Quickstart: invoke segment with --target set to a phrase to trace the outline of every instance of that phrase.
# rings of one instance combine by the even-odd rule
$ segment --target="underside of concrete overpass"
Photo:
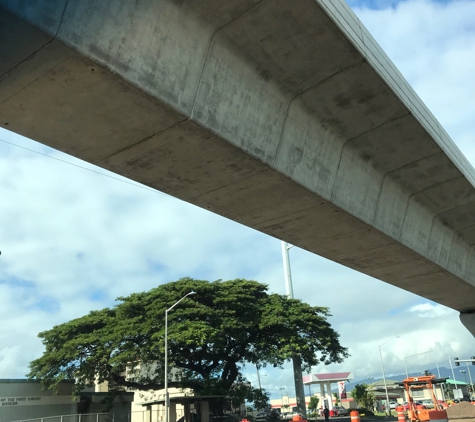
[[[103,0],[31,0],[19,1],[0,0],[0,126],[179,198],[464,313],[463,321],[474,334],[471,313],[475,308],[475,174],[471,166],[347,5],[341,0]]]

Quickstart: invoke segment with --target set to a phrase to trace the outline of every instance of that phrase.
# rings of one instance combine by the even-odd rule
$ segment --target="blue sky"
[[[374,10],[385,10],[393,8],[394,9],[401,3],[408,0],[349,0],[347,2],[351,8],[368,8]],[[450,0],[436,0],[432,3],[451,4]]]
[[[26,374],[28,362],[41,354],[42,347],[36,336],[38,332],[93,310],[112,305],[116,297],[150,289],[157,285],[187,276],[204,279],[252,278],[268,284],[272,292],[285,293],[280,241],[163,194],[138,185],[9,132],[0,131],[0,246],[0,378],[19,378]],[[290,250],[295,297],[304,299],[311,304],[331,307],[331,322],[352,355],[342,364],[314,368],[314,372],[352,371],[357,379],[381,376],[378,346],[394,336],[382,349],[387,374],[404,372],[404,357],[430,350],[434,352],[408,361],[408,371],[422,370],[436,365],[447,366],[449,356],[465,358],[473,355],[474,339],[460,323],[456,312],[296,248]],[[473,107],[475,95],[475,1],[443,2],[412,0],[395,3],[376,1],[352,3],[354,10],[471,162],[475,164],[475,122]],[[279,398],[282,385],[292,392],[292,374],[289,368],[278,370],[262,368],[261,384]],[[250,381],[257,382],[255,368],[245,369]]]

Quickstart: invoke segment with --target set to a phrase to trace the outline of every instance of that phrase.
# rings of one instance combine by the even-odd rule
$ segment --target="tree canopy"
[[[241,279],[211,282],[187,278],[161,285],[149,291],[118,298],[115,307],[95,311],[38,334],[46,348],[43,355],[30,363],[29,379],[41,380],[45,387],[54,389],[63,379],[76,379],[76,393],[98,381],[107,381],[118,390],[125,387],[144,390],[164,388],[164,353],[165,311],[192,290],[196,295],[187,297],[168,313],[168,353],[169,369],[181,372],[175,381],[171,376],[169,386],[195,389],[195,394],[208,395],[228,394],[231,390],[253,401],[266,400],[262,392],[252,388],[243,389],[238,387],[246,384],[241,372],[246,364],[280,367],[294,355],[300,356],[304,372],[319,363],[342,362],[348,355],[346,348],[340,345],[339,336],[327,320],[330,315],[328,308],[311,306],[299,300],[276,294],[269,294],[267,286],[255,281]]]
[[[351,394],[353,398],[357,403],[359,407],[362,407],[368,410],[372,410],[374,406],[375,400],[375,396],[372,388],[365,383],[357,384],[354,388]]]
[[[311,412],[316,416],[319,406],[319,397],[315,396],[311,396],[310,399],[308,407]]]

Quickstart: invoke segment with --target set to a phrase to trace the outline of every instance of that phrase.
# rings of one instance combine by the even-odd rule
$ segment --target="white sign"
[[[19,406],[40,405],[63,404],[73,403],[79,400],[73,400],[68,396],[26,396],[24,397],[0,397],[0,407],[9,406]]]

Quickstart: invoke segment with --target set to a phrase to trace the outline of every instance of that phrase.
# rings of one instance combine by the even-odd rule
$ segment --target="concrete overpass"
[[[475,334],[472,313],[475,308],[475,171],[350,9],[340,0],[84,0],[0,0],[0,106],[1,126],[286,241],[384,281],[460,311],[467,327]]]

